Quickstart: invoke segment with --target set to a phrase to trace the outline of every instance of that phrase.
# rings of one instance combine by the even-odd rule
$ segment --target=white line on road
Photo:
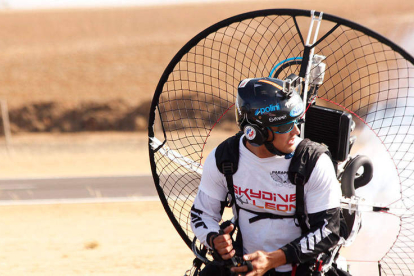
[[[36,185],[28,184],[3,184],[0,186],[0,190],[6,191],[7,190],[28,190],[35,189],[36,187]]]
[[[65,180],[72,179],[70,180],[81,179],[97,179],[118,178],[125,178],[146,177],[152,177],[152,175],[150,174],[132,174],[130,175],[114,175],[98,176],[100,175],[92,176],[65,176],[45,177],[24,177],[18,178],[20,177],[12,178],[0,178],[0,182],[3,181],[9,181],[26,180],[30,181],[31,180]]]
[[[70,204],[93,203],[111,203],[134,202],[142,202],[155,201],[159,201],[159,196],[144,196],[140,197],[128,197],[106,198],[90,198],[68,199],[50,199],[28,200],[0,200],[0,206],[21,205],[42,205],[65,204]]]

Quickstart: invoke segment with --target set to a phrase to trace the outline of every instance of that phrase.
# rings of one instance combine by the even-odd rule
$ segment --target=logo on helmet
[[[236,101],[235,105],[236,103],[236,109],[240,116],[241,114],[242,116],[242,113],[239,106],[238,101]]]
[[[301,103],[297,105],[290,111],[290,117],[296,117],[302,113],[303,111],[303,104]]]
[[[251,126],[246,126],[244,130],[245,135],[248,140],[252,140],[256,137],[256,133],[255,129]]]
[[[301,102],[301,99],[298,97],[292,97],[290,100],[285,103],[285,107],[290,108],[295,105]]]
[[[251,79],[252,78],[247,78],[249,79],[245,79],[242,81],[241,82],[239,85],[239,88],[244,88]]]
[[[285,115],[278,117],[271,117],[269,118],[269,122],[273,122],[282,120],[286,119],[287,115],[286,117],[286,113]]]
[[[280,107],[278,102],[276,105],[270,105],[264,108],[257,109],[255,112],[255,116],[260,115],[261,115],[278,110],[280,110]]]

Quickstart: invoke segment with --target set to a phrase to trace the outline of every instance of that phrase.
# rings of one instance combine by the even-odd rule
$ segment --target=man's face
[[[273,136],[274,138],[272,142],[275,147],[275,148],[284,153],[288,154],[294,151],[295,149],[295,136],[299,135],[300,131],[297,125],[295,123],[293,128],[290,132],[281,134],[275,133],[269,133],[270,140]],[[278,127],[270,127],[270,128],[273,132],[278,131]]]

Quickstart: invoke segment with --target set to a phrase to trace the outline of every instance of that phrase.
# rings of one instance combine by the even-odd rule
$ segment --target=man
[[[246,275],[311,275],[308,269],[304,272],[295,272],[297,265],[314,262],[322,252],[327,253],[339,240],[340,201],[341,193],[332,162],[327,154],[320,155],[304,188],[304,201],[308,230],[304,233],[294,217],[296,210],[296,187],[288,178],[289,165],[296,148],[302,140],[297,136],[301,133],[297,125],[304,112],[303,102],[298,93],[281,80],[270,78],[257,78],[240,81],[236,105],[237,123],[244,134],[239,141],[239,159],[238,168],[233,177],[235,201],[233,212],[237,218],[236,226],[241,233],[242,239],[244,260],[250,260],[254,269]],[[230,234],[235,226],[231,225],[224,229],[224,233],[220,231],[219,223],[228,192],[226,177],[220,172],[216,164],[216,148],[206,159],[199,189],[192,210],[192,230],[203,244],[212,249],[224,260],[230,260],[235,254]],[[237,273],[248,272],[247,266],[232,267],[231,271]]]

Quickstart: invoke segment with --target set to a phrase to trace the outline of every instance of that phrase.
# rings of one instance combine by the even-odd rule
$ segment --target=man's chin
[[[275,148],[283,154],[287,155],[293,152],[294,152],[295,148],[295,146],[293,145],[291,146],[283,148],[285,149],[281,149]]]
[[[284,152],[284,153],[289,154],[293,152],[294,152],[295,148],[296,148],[295,145],[295,144],[291,145],[288,145],[290,146],[286,148]]]

